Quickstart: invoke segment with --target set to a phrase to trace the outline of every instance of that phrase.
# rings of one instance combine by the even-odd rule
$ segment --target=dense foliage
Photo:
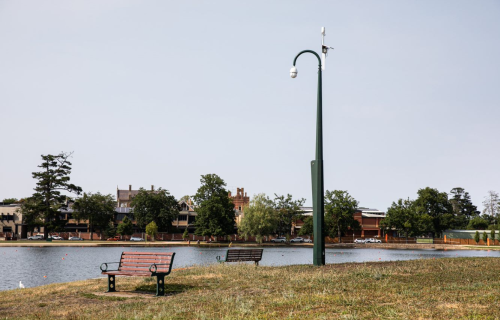
[[[132,222],[128,217],[124,217],[124,218],[120,224],[118,225],[117,230],[116,232],[122,236],[131,235],[133,234],[133,226]]]
[[[180,209],[178,202],[167,190],[160,188],[154,191],[151,191],[141,188],[138,193],[133,199],[131,203],[133,209],[132,211],[138,227],[143,229],[150,222],[154,221],[160,231],[168,231],[171,227],[173,222],[178,216]]]
[[[301,207],[305,201],[303,198],[294,200],[291,194],[287,194],[287,196],[279,195],[275,194],[275,198],[273,202],[273,206],[275,211],[276,211],[277,223],[275,231],[280,236],[284,235],[288,237],[292,234],[292,227],[298,220],[302,219],[302,213]]]
[[[105,195],[98,193],[93,194],[91,193],[84,193],[83,197],[77,199],[73,205],[74,214],[74,218],[78,220],[87,220],[91,235],[91,240],[95,228],[103,232],[108,227],[110,223],[114,222],[116,202],[111,194]]]
[[[447,193],[438,191],[439,190],[428,187],[417,191],[418,196],[416,200],[406,200],[400,199],[388,208],[386,218],[380,223],[386,232],[396,231],[397,235],[412,236],[441,236],[443,231],[449,229],[462,229],[477,230],[496,229],[498,225],[498,215],[480,214],[476,206],[472,203],[470,195],[462,188],[453,188],[450,192],[450,199]],[[495,208],[495,205],[491,205],[491,201],[495,202],[494,192],[490,192],[490,196],[489,200],[490,208]]]
[[[338,237],[340,242],[342,236],[347,234],[347,230],[358,230],[360,226],[358,221],[354,219],[354,214],[356,211],[359,203],[346,191],[339,190],[329,191],[325,191],[325,220],[326,230],[325,230],[330,237]]]
[[[198,205],[196,209],[197,215],[195,222],[196,229],[194,234],[205,236],[225,236],[229,234],[233,234],[235,230],[235,212],[232,200],[228,195],[228,190],[225,189],[226,184],[223,179],[215,174],[202,175],[200,180],[201,184],[193,198],[196,204]]]
[[[152,241],[156,240],[155,239],[155,237],[158,232],[158,228],[157,224],[153,221],[151,221],[146,227],[146,234],[150,236]],[[146,239],[147,241],[147,236]]]
[[[244,210],[244,216],[239,226],[239,234],[244,237],[255,236],[258,243],[262,243],[262,238],[273,233],[276,229],[278,224],[278,215],[273,206],[273,201],[264,194],[259,194],[254,196],[249,205]]]

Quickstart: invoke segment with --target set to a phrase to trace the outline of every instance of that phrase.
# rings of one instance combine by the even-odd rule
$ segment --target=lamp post
[[[305,50],[298,53],[293,62],[293,66],[290,71],[290,77],[295,78],[298,73],[296,66],[296,62],[299,56],[305,53],[311,53],[317,57],[318,61],[318,78],[317,101],[316,143],[315,160],[311,161],[312,184],[313,204],[313,234],[314,238],[313,253],[313,263],[316,267],[325,265],[325,246],[324,223],[324,185],[323,162],[323,146],[322,123],[322,70],[324,70],[324,61],[329,47],[325,46],[323,40],[322,42],[323,66],[322,60],[317,53],[311,50]],[[322,36],[324,41],[325,28],[322,28]]]

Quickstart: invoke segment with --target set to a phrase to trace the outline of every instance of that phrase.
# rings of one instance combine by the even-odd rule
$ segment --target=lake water
[[[122,251],[159,251],[176,253],[173,268],[178,268],[196,265],[216,264],[216,256],[224,256],[227,248],[171,247],[160,248],[146,247],[8,247],[0,249],[0,290],[17,289],[20,279],[26,287],[33,287],[51,283],[66,282],[101,277],[99,266],[104,262],[118,262]],[[382,249],[327,249],[326,250],[326,264],[352,262],[387,261],[455,257],[500,257],[500,251],[474,250],[404,250]],[[265,247],[260,266],[277,266],[297,264],[312,264],[312,257],[313,253],[311,247]]]

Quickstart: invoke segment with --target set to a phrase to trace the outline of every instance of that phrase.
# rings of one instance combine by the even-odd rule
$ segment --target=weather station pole
[[[296,62],[299,56],[305,53],[312,53],[318,58],[318,78],[317,101],[316,145],[315,160],[311,161],[312,186],[313,204],[313,235],[314,239],[313,250],[313,265],[317,266],[321,266],[325,265],[325,245],[324,222],[324,185],[323,162],[323,141],[322,118],[322,72],[325,68],[327,50],[332,48],[324,45],[325,28],[323,27],[321,31],[322,35],[322,59],[315,51],[309,50],[305,50],[298,53],[293,62],[293,66],[290,71],[290,77],[295,78],[298,73],[296,66]]]

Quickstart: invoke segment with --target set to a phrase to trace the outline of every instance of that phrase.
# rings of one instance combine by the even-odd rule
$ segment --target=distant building
[[[354,213],[354,219],[358,221],[362,230],[353,232],[354,236],[369,237],[378,237],[382,236],[381,232],[380,223],[385,217],[385,212],[375,209],[361,207],[357,209],[357,213]]]
[[[381,235],[380,223],[385,217],[385,212],[375,209],[361,207],[356,209],[356,211],[353,215],[354,219],[358,221],[362,229],[351,232],[354,236],[367,237],[380,237]],[[313,207],[301,207],[304,217],[313,216]],[[303,221],[299,221],[294,227],[294,232],[297,233],[303,225]]]
[[[195,207],[190,198],[188,201],[180,201],[179,204],[181,209],[177,219],[172,222],[172,226],[177,228],[181,231],[184,231],[187,227],[189,232],[194,232],[195,228],[194,222],[197,214],[196,215]],[[117,188],[117,210],[116,208],[117,215],[115,219],[117,223],[123,220],[126,215],[130,217],[132,212],[131,203],[132,199],[139,193],[139,190],[133,190],[130,184],[128,190],[121,190]],[[234,205],[236,218],[236,223],[240,222],[243,215],[244,209],[249,203],[250,199],[244,191],[244,188],[237,188],[237,193],[233,196],[231,192],[227,194],[232,200]],[[151,191],[154,191],[154,185],[151,186]]]
[[[19,204],[4,204],[0,203],[0,238],[9,237],[26,238],[27,233],[27,229],[22,220],[22,214],[20,209],[21,205]]]
[[[232,198],[234,206],[237,211],[244,212],[244,208],[248,205],[250,200],[245,191],[244,193],[244,188],[237,188],[237,193],[234,197],[230,191],[229,193],[229,197]]]

